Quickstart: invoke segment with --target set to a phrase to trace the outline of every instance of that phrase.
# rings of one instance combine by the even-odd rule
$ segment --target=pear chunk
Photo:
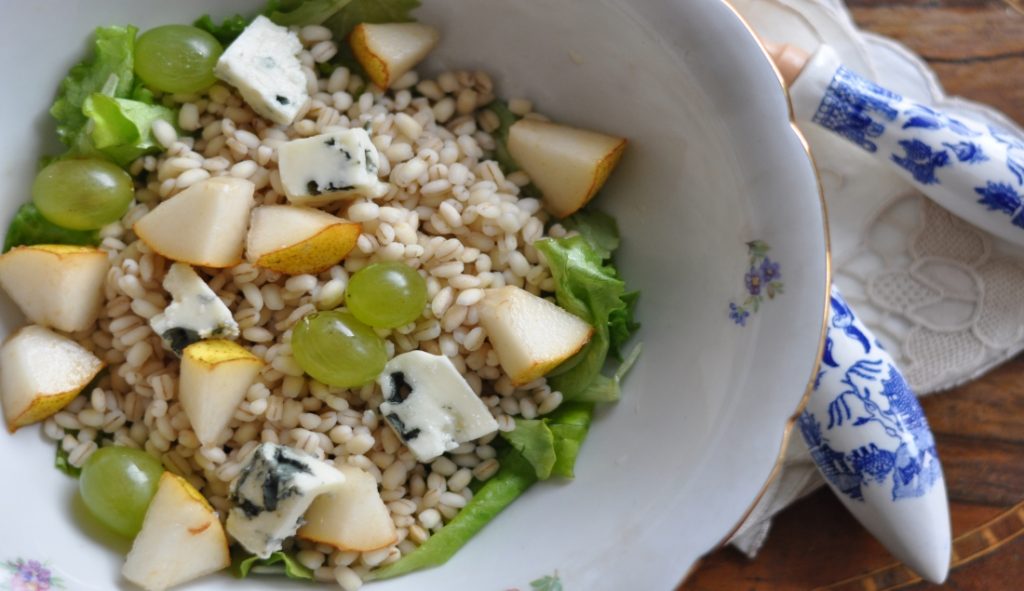
[[[338,468],[345,475],[345,482],[338,491],[318,496],[305,515],[306,522],[297,533],[299,537],[315,542],[329,545],[343,551],[368,552],[389,546],[397,541],[397,532],[387,507],[379,494],[376,479],[369,473],[355,466],[343,465]]]
[[[510,127],[508,145],[509,154],[527,174],[541,192],[547,209],[557,217],[565,217],[580,209],[597,193],[619,161],[627,143],[625,139],[611,136],[596,132],[533,119],[521,119]]]
[[[480,320],[497,355],[502,368],[515,385],[522,385],[546,374],[582,349],[592,336],[593,328],[585,321],[547,300],[514,286],[487,289],[480,308]]]
[[[363,67],[374,84],[385,89],[423,60],[441,38],[437,29],[428,25],[417,23],[383,23],[379,24],[361,23],[353,29],[349,39],[349,43],[356,58]]]
[[[31,322],[69,332],[75,332],[89,328],[97,318],[102,303],[104,282],[110,266],[106,252],[93,247],[63,245],[33,245],[18,247],[0,256],[0,284]]]
[[[227,537],[216,513],[203,496],[183,478],[165,471],[161,476],[157,490],[146,512],[142,527],[135,539],[121,572],[125,578],[149,591],[161,591],[228,567],[230,563]]]
[[[160,204],[135,223],[133,230],[153,251],[169,259],[203,267],[224,268],[242,263],[242,254],[250,212],[253,205],[254,184],[247,180],[224,176],[211,178],[195,184]]]
[[[317,209],[284,205],[268,205],[253,209],[247,240],[246,254],[248,260],[256,266],[291,275],[320,273],[342,260],[354,247],[361,231],[361,224],[347,221]]]
[[[0,396],[8,429],[12,432],[22,426],[42,420],[56,413],[69,403],[97,374],[104,366],[103,362],[84,347],[69,339],[40,326],[30,325],[19,330],[0,347]]]
[[[197,438],[204,446],[215,444],[218,436],[228,424],[263,365],[263,361],[243,347],[233,342],[220,339],[198,341],[186,347],[183,352],[180,370],[179,397]]]

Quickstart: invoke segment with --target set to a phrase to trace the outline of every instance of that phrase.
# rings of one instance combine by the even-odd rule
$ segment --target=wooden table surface
[[[729,547],[708,555],[678,591],[782,591],[814,589],[861,591],[948,589],[971,591],[1024,591],[1024,476],[1024,355],[960,388],[926,398],[922,402],[934,432],[944,468],[950,501],[954,540],[954,567],[945,586],[926,585],[902,567],[848,514],[829,490],[821,490],[791,506],[776,518],[772,532],[757,558],[751,561]],[[927,60],[949,93],[992,105],[1024,124],[1024,0],[846,0],[859,26],[902,42]]]

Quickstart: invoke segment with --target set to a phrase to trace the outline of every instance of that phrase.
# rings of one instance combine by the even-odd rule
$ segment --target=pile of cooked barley
[[[103,229],[103,245],[113,263],[105,285],[106,303],[96,330],[77,334],[76,339],[106,361],[110,369],[94,389],[45,422],[44,432],[63,446],[77,467],[101,444],[143,448],[199,488],[224,518],[228,510],[228,483],[239,473],[242,459],[261,441],[287,444],[333,462],[361,467],[376,476],[399,534],[396,545],[369,553],[335,551],[331,547],[299,541],[293,549],[318,580],[335,581],[345,589],[359,588],[364,573],[408,553],[454,516],[473,495],[468,486],[473,478],[487,480],[498,468],[491,435],[426,464],[419,464],[376,412],[382,396],[375,382],[353,391],[326,386],[304,375],[290,353],[291,326],[308,313],[340,307],[349,275],[374,261],[402,261],[421,272],[428,284],[429,304],[415,324],[377,332],[386,339],[388,356],[417,349],[449,357],[506,431],[514,428],[513,415],[530,418],[553,411],[563,398],[541,379],[516,389],[504,375],[478,321],[477,305],[485,288],[513,284],[537,294],[554,290],[547,265],[531,244],[543,235],[546,218],[537,199],[519,195],[530,180],[520,171],[505,177],[496,162],[484,158],[494,147],[498,116],[482,107],[494,99],[492,80],[485,72],[456,71],[420,81],[414,71],[404,76],[386,93],[368,88],[359,77],[340,67],[327,78],[316,78],[316,63],[328,61],[337,51],[328,29],[311,25],[298,31],[306,48],[301,55],[311,97],[292,126],[280,128],[254,114],[231,88],[218,83],[201,96],[163,97],[180,108],[179,126],[188,136],[179,138],[171,125],[159,121],[153,132],[167,152],[138,159],[130,169],[137,182],[137,202],[120,222]],[[364,225],[356,247],[341,264],[318,275],[285,276],[243,263],[230,269],[199,271],[230,308],[241,329],[240,342],[267,363],[216,446],[201,447],[176,396],[178,362],[147,323],[170,302],[160,283],[169,263],[132,235],[131,225],[159,202],[206,178],[226,174],[255,182],[257,204],[286,203],[276,165],[276,148],[287,140],[365,125],[381,155],[381,179],[389,181],[389,193],[380,199],[338,203],[326,209]],[[531,117],[529,101],[511,100],[511,111]],[[566,230],[555,224],[549,234],[562,237]]]

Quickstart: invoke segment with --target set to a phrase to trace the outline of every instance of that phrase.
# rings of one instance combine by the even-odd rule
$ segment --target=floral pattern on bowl
[[[729,302],[729,316],[738,326],[745,326],[748,318],[753,314],[758,312],[761,304],[766,299],[773,299],[777,295],[782,294],[784,289],[780,263],[769,258],[767,254],[772,248],[765,242],[758,239],[747,243],[750,260],[748,269],[744,277],[744,285],[748,296],[741,303]]]
[[[61,579],[53,575],[47,565],[36,560],[26,560],[19,558],[14,560],[9,560],[3,563],[3,568],[11,574],[8,579],[0,581],[4,585],[0,588],[9,591],[48,591],[65,589]]]
[[[563,591],[563,587],[557,570],[553,575],[547,575],[531,581],[529,591]],[[511,588],[506,591],[520,591],[520,588]]]

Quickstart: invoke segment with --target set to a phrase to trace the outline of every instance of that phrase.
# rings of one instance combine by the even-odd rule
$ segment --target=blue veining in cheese
[[[225,338],[236,338],[239,334],[239,328],[230,311],[215,293],[189,265],[182,263],[175,263],[168,269],[163,282],[164,288],[172,295],[173,301],[163,312],[150,318],[150,325],[154,332],[162,337],[166,346],[180,356],[183,349],[188,345],[203,339],[214,337]]]
[[[264,559],[280,548],[284,540],[294,535],[301,524],[303,515],[318,495],[338,489],[345,481],[344,475],[332,466],[307,454],[277,444],[263,443],[252,452],[245,466],[230,487],[230,500],[233,506],[229,512],[226,524],[227,532],[248,551]]]
[[[378,378],[384,397],[380,412],[399,437],[421,462],[428,462],[463,443],[495,432],[499,427],[487,407],[474,392],[447,357],[419,351],[412,351],[397,356],[390,361]]]
[[[312,205],[325,203],[337,199],[358,196],[374,198],[384,195],[388,189],[387,185],[379,180],[378,171],[380,167],[379,154],[368,133],[359,127],[290,141],[280,146],[278,152],[278,165],[282,185],[289,200],[294,204]]]

